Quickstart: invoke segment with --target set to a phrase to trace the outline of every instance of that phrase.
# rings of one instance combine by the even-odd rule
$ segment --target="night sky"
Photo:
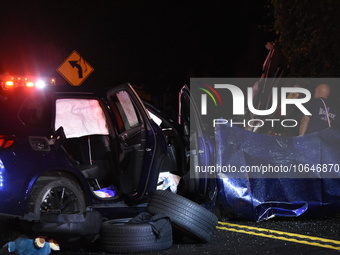
[[[242,0],[238,1],[214,0],[179,1],[163,0],[73,1],[2,1],[0,20],[0,73],[37,74],[56,77],[59,83],[66,83],[56,70],[74,49],[94,67],[94,72],[83,82],[84,86],[114,86],[127,81],[144,84],[148,88],[155,90],[168,86],[179,87],[188,82],[188,77],[257,77],[261,75],[262,64],[267,53],[264,45],[270,38],[258,27],[263,24],[266,14],[265,1]]]

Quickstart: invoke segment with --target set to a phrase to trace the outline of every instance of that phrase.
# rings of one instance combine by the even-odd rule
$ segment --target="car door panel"
[[[138,192],[141,176],[144,170],[144,159],[147,141],[146,136],[147,131],[145,127],[147,120],[143,115],[143,113],[138,106],[139,102],[133,96],[129,91],[117,88],[116,90],[112,90],[108,95],[113,112],[116,120],[119,143],[120,178],[121,192],[128,196],[133,196]]]

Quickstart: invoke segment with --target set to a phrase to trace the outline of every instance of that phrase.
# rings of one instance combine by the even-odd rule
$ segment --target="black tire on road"
[[[100,245],[102,250],[106,252],[119,253],[132,253],[154,251],[162,250],[167,249],[171,247],[173,243],[172,234],[171,222],[167,219],[168,226],[165,227],[166,231],[162,235],[157,237],[154,232],[152,227],[149,223],[131,224],[126,224],[128,221],[128,219],[117,219],[115,220],[110,220],[102,223],[100,235]]]
[[[28,212],[34,213],[38,215],[45,212],[49,212],[57,210],[61,213],[70,213],[85,212],[86,208],[86,204],[84,196],[82,190],[76,182],[69,178],[63,177],[58,177],[54,178],[50,177],[52,178],[37,181],[34,185],[32,192],[29,199]]]
[[[218,220],[216,216],[211,212],[198,204],[186,198],[176,194],[169,191],[165,191],[157,190],[153,195],[147,207],[147,212],[154,214],[164,214],[168,216],[174,228],[179,231],[186,236],[196,239],[201,242],[205,243],[210,241],[217,224]]]

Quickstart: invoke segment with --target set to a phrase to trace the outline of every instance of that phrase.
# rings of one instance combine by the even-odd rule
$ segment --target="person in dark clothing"
[[[308,116],[306,115],[302,117],[299,131],[299,135],[304,135],[310,133],[317,132],[317,131],[331,127],[335,123],[337,115],[335,107],[332,107],[328,100],[327,100],[330,94],[330,86],[327,84],[320,84],[315,88],[314,98],[305,105],[307,109],[312,115]]]

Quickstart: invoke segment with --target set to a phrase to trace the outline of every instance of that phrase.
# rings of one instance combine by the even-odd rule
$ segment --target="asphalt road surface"
[[[259,222],[241,221],[219,221],[218,225],[211,241],[206,244],[198,244],[188,239],[186,240],[175,241],[171,248],[166,250],[143,253],[139,254],[217,254],[287,254],[291,255],[300,254],[339,254],[340,250],[340,216],[334,216],[322,219],[311,220],[296,218],[289,218],[273,219],[266,221]],[[52,254],[67,255],[97,255],[110,254],[104,252],[96,245],[85,247],[75,245],[72,247],[56,252],[52,252]],[[14,225],[12,223],[6,227],[2,225],[0,229],[3,236]]]

